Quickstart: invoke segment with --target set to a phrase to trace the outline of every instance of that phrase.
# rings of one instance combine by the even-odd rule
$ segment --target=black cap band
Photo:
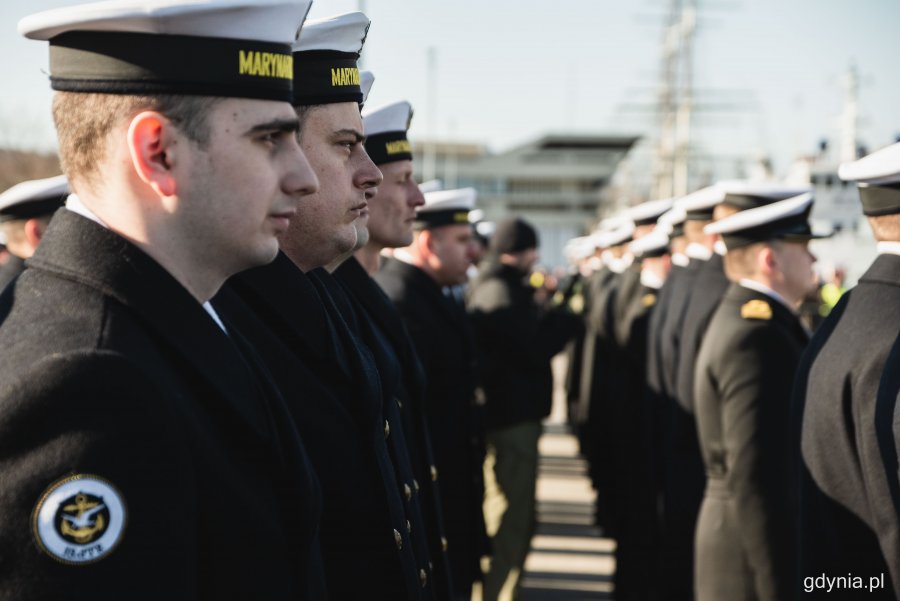
[[[713,217],[714,206],[687,211],[685,221],[710,221]]]
[[[396,161],[411,160],[413,157],[411,145],[407,138],[406,131],[396,131],[394,132],[384,132],[367,137],[365,144],[366,151],[374,163],[378,165]]]
[[[290,101],[293,75],[293,59],[289,45],[261,41],[124,32],[71,31],[55,37],[50,42],[51,88],[59,91],[122,94],[168,94],[218,96]]]
[[[51,215],[64,204],[67,195],[58,195],[19,203],[0,211],[0,223],[18,220],[25,220],[38,217]]]
[[[423,212],[419,212],[416,217],[415,225],[416,229],[431,229],[442,226],[453,225],[469,224],[468,216],[469,214],[469,209],[446,209]]]
[[[864,215],[873,217],[900,213],[900,184],[891,184],[893,185],[880,186],[872,185],[859,187],[859,193]]]
[[[635,227],[638,227],[650,225],[655,225],[659,217],[662,213],[648,217],[637,219],[633,221]]]
[[[759,196],[747,194],[736,194],[726,193],[722,203],[736,208],[742,210],[752,209],[767,205],[779,200],[784,200],[790,196],[775,197],[767,196]]]
[[[311,50],[294,53],[294,92],[292,102],[294,106],[307,106],[347,102],[362,103],[363,97],[357,63],[359,54],[325,50]]]
[[[684,223],[680,221],[680,223],[673,225],[672,230],[669,234],[670,239],[680,237],[685,235],[684,227]]]

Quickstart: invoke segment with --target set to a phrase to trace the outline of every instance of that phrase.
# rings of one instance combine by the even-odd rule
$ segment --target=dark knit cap
[[[538,237],[536,229],[524,220],[519,218],[509,218],[497,223],[496,228],[491,238],[489,249],[496,254],[511,253],[538,247]]]

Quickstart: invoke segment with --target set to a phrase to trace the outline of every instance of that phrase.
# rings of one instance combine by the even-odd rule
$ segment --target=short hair
[[[874,235],[876,241],[900,241],[900,213],[880,216],[871,216],[867,218]]]
[[[56,92],[53,101],[53,118],[58,134],[60,163],[65,174],[72,180],[96,181],[99,174],[98,168],[105,158],[108,135],[116,125],[135,116],[145,110],[156,111],[168,118],[185,136],[203,148],[208,144],[210,136],[208,113],[223,98],[215,97],[166,94],[161,95],[143,96],[94,93]]]
[[[781,240],[772,240],[759,242],[733,249],[729,249],[724,258],[724,266],[726,274],[731,281],[737,281],[743,278],[753,277],[757,270],[757,257],[759,252],[765,248],[771,248],[777,252],[781,246]]]

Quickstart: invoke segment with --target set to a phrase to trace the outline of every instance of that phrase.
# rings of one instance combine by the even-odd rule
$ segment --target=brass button
[[[396,545],[398,549],[402,549],[402,536],[400,532],[398,530],[394,529],[394,537]]]
[[[398,408],[402,409],[403,405],[399,398],[397,397],[394,398],[398,406]]]
[[[390,433],[390,426],[388,420],[385,420],[384,429],[384,436],[386,440],[389,437]]]
[[[418,493],[420,489],[420,486],[416,479],[414,479],[413,482],[415,491]]]
[[[411,487],[407,484],[404,483],[404,494],[407,501],[410,501],[412,496],[412,491]]]
[[[421,585],[423,588],[426,587],[427,583],[427,574],[424,569],[420,569],[419,575],[420,577]]]
[[[432,482],[433,481],[437,481],[438,477],[438,471],[435,465],[431,465],[430,469]]]
[[[410,533],[411,533],[411,524],[409,520],[407,520],[406,523],[407,532]]]
[[[430,560],[429,563],[429,571],[433,571],[434,567],[433,568],[433,564]]]
[[[441,539],[442,551],[446,552],[448,548],[448,540],[447,538],[442,536]]]

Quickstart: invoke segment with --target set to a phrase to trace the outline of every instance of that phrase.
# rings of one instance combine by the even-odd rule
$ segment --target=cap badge
[[[763,300],[756,299],[754,300],[750,300],[741,307],[741,316],[746,319],[770,320],[772,317],[772,312],[770,304]]]
[[[126,521],[125,504],[119,492],[107,481],[92,475],[78,474],[58,481],[51,485],[39,500],[33,515],[33,531],[40,548],[57,561],[72,565],[93,563],[107,556],[121,540]]]

